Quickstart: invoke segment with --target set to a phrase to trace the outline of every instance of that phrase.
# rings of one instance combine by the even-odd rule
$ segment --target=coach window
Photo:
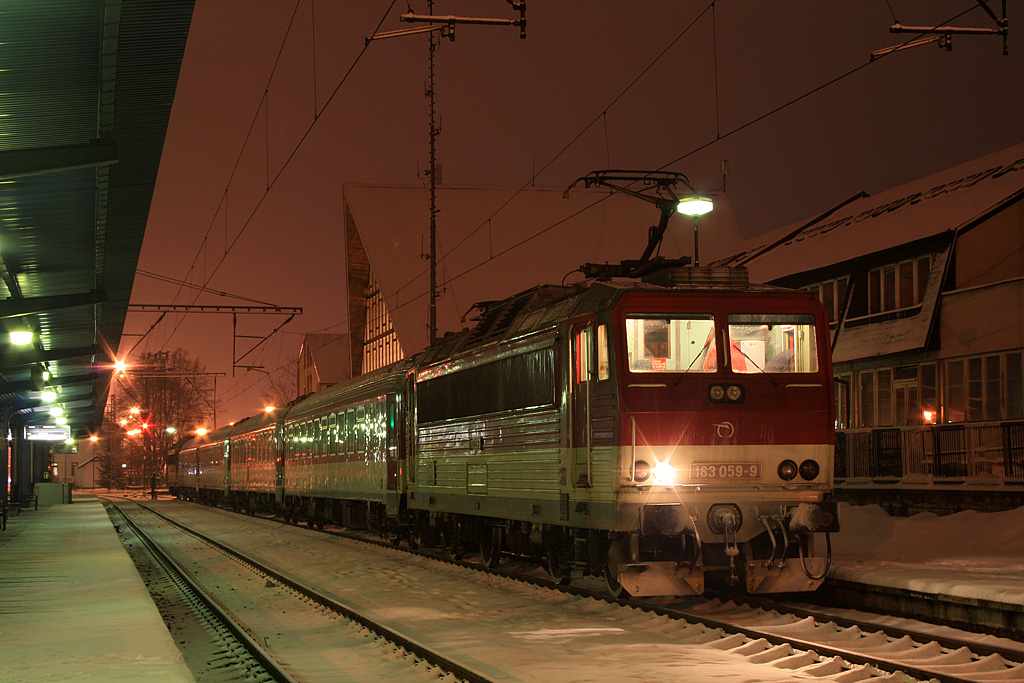
[[[335,413],[331,413],[329,419],[328,448],[328,453],[331,455],[336,455],[338,451],[337,422],[337,416]]]
[[[354,411],[350,408],[347,412],[346,431],[346,449],[349,454],[354,453],[355,449]]]
[[[363,406],[359,406],[356,411],[356,452],[361,454],[365,453],[366,441],[365,409]]]

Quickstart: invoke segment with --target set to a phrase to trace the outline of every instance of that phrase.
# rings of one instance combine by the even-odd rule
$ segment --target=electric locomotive
[[[811,294],[748,284],[744,269],[656,268],[644,279],[592,279],[571,287],[541,287],[500,302],[486,304],[476,327],[423,352],[415,364],[410,400],[410,448],[407,481],[409,520],[418,535],[437,529],[449,547],[464,542],[479,546],[486,563],[498,562],[501,551],[542,558],[554,578],[563,582],[585,574],[604,575],[612,594],[677,595],[705,592],[705,581],[753,593],[812,590],[822,582],[829,559],[814,546],[815,536],[838,530],[837,506],[831,498],[834,414],[826,313]]]

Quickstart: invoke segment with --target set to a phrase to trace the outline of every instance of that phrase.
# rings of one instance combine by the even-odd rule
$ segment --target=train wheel
[[[568,585],[571,581],[571,558],[567,549],[569,547],[559,544],[551,543],[546,546],[546,561],[548,573],[551,578],[557,585],[564,586]]]
[[[629,598],[630,594],[621,584],[618,579],[619,566],[628,561],[629,555],[627,537],[623,536],[612,540],[609,546],[605,564],[603,572],[608,592],[614,599]]]
[[[502,548],[502,529],[499,527],[492,527],[488,533],[485,533],[484,537],[480,544],[482,561],[485,567],[493,569],[499,566]]]

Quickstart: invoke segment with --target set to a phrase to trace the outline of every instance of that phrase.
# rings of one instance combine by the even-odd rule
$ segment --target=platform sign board
[[[63,441],[70,438],[70,427],[67,425],[27,425],[25,428],[25,439],[30,440],[55,441]]]

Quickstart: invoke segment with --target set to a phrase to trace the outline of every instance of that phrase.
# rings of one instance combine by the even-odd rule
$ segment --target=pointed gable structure
[[[574,271],[586,262],[605,263],[638,258],[646,247],[649,227],[658,222],[659,212],[653,204],[606,190],[574,190],[565,197],[564,188],[534,187],[516,189],[493,187],[443,186],[437,189],[438,336],[467,327],[467,315],[476,302],[502,299],[537,285],[562,282],[582,277]],[[429,341],[428,318],[429,266],[423,255],[429,251],[429,199],[426,187],[346,184],[344,190],[352,362],[352,374],[369,371],[427,347]],[[703,260],[730,252],[740,237],[726,198],[716,196],[714,212],[700,218],[700,247]],[[672,218],[659,255],[670,259],[693,255],[693,221],[681,215]]]
[[[298,367],[298,395],[301,396],[327,388],[351,377],[349,334],[305,334],[303,339],[299,354]]]

